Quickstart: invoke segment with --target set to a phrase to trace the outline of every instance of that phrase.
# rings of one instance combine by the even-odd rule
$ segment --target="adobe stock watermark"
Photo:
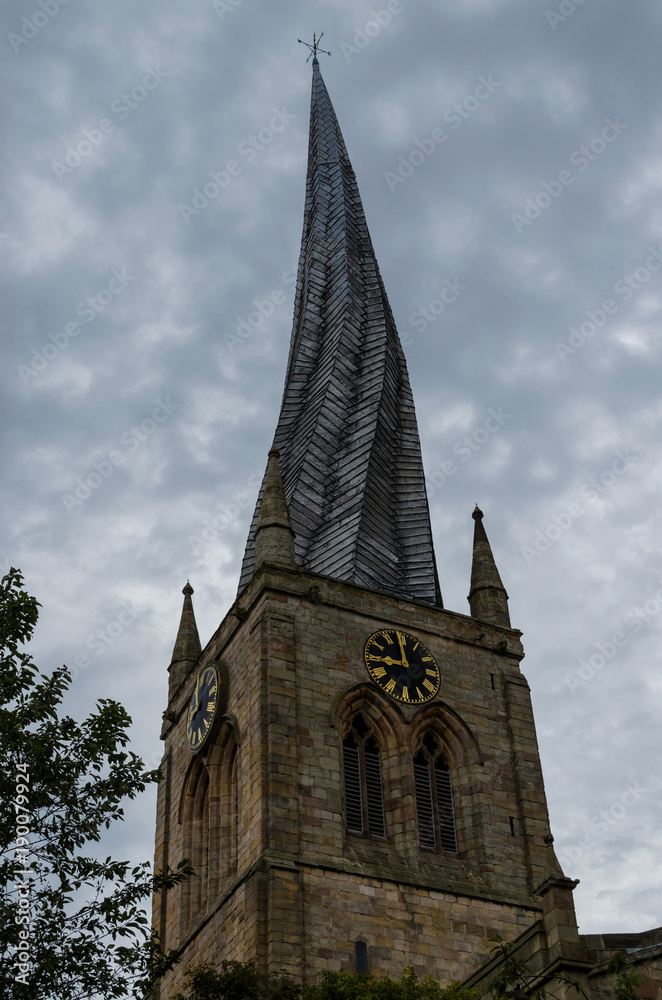
[[[340,50],[348,64],[354,55],[358,55],[368,47],[376,37],[380,35],[383,30],[391,24],[393,17],[403,12],[404,8],[400,0],[388,0],[385,9],[370,11],[370,19],[361,27],[355,26],[352,43],[340,42]],[[407,0],[410,4],[412,0]]]
[[[588,657],[580,659],[578,668],[574,673],[565,675],[564,683],[572,693],[585,686],[616,656],[617,652],[627,644],[633,636],[639,633],[646,624],[652,624],[653,619],[658,620],[662,611],[662,586],[653,596],[647,600],[642,608],[637,606],[624,615],[622,628],[613,631],[606,641],[593,643],[597,651]]]
[[[20,32],[8,32],[7,38],[14,52],[18,53],[23,46],[28,44],[59,12],[62,7],[68,5],[71,0],[38,0],[39,10],[35,11],[30,17],[24,16],[21,22]]]
[[[199,534],[189,536],[188,540],[192,553],[196,556],[201,555],[213,542],[217,541],[223,531],[236,520],[242,510],[254,505],[257,499],[257,493],[263,478],[263,471],[257,470],[248,477],[246,484],[246,488],[237,493],[233,501],[229,505],[219,504],[219,508],[212,518],[203,521],[203,528],[199,530]]]
[[[139,614],[128,601],[121,601],[120,609],[115,618],[89,635],[85,642],[85,647],[98,657],[104,654],[120,636],[138,620]],[[93,661],[89,655],[81,652],[75,655],[73,662],[73,666],[69,667],[72,680],[76,680],[81,672],[89,668]]]
[[[250,304],[255,308],[245,317],[237,317],[236,333],[223,333],[223,339],[230,354],[234,353],[236,349],[248,340],[256,330],[260,329],[264,323],[265,319],[273,315],[275,309],[286,301],[286,296],[279,287],[271,291],[266,298],[257,298]],[[296,283],[296,268],[291,268],[284,272],[281,279],[282,284],[289,288],[293,287]]]
[[[648,248],[648,256],[633,272],[624,274],[613,286],[613,292],[622,298],[620,302],[611,298],[606,298],[596,310],[585,309],[586,319],[577,325],[569,327],[570,335],[567,342],[557,342],[555,348],[560,361],[565,364],[568,356],[576,354],[585,344],[617,314],[621,305],[627,302],[650,280],[654,273],[662,269],[662,244],[657,248],[652,246]]]
[[[184,221],[188,226],[192,216],[197,216],[231,184],[232,180],[243,173],[243,165],[236,159],[230,159],[221,170],[209,172],[210,181],[204,183],[203,188],[195,187],[192,192],[191,204],[181,203],[177,206]],[[256,134],[241,142],[237,148],[237,154],[249,164],[255,162],[259,153],[268,147],[296,116],[288,112],[285,105],[282,109],[272,108],[273,114],[267,125],[263,126]]]
[[[625,818],[630,808],[639,803],[643,797],[653,792],[659,792],[662,788],[662,780],[655,775],[651,773],[642,785],[638,779],[627,784],[624,792],[606,808],[601,811],[590,819],[585,833],[579,837],[575,845],[563,849],[562,863],[564,867],[576,864],[587,850],[594,846],[596,842],[604,837]]]
[[[461,464],[466,464],[504,425],[507,420],[511,419],[512,414],[505,413],[500,405],[496,410],[492,408],[488,409],[487,419],[470,433],[464,435],[456,441],[452,447],[452,453],[459,458]],[[441,462],[440,466],[433,472],[426,475],[428,499],[434,496],[435,492],[443,486],[446,481],[457,473],[459,467],[457,463],[448,459]]]
[[[557,10],[547,9],[545,12],[548,23],[555,32],[559,24],[564,22],[576,12],[577,8],[583,4],[586,0],[562,0]]]
[[[211,0],[213,8],[220,19],[223,20],[226,13],[233,13],[236,8],[242,4],[245,0]]]
[[[180,408],[179,404],[172,403],[168,395],[164,401],[157,397],[156,404],[150,415],[121,435],[120,441],[125,450],[114,449],[109,452],[106,458],[92,462],[92,471],[87,473],[85,478],[78,476],[75,480],[75,487],[71,493],[62,494],[61,498],[66,511],[71,514],[76,510],[113,475],[116,468],[124,464],[127,456],[135,451],[156,432],[158,428],[166,422],[174,411]]]
[[[438,295],[432,299],[424,306],[419,306],[408,318],[408,324],[418,333],[422,333],[443,314],[449,305],[453,304],[468,287],[460,283],[458,278],[451,280],[446,277]],[[411,331],[406,331],[401,337],[401,343],[403,347],[409,346],[415,339]]]
[[[535,559],[539,558],[564,536],[588,510],[582,502],[575,500],[568,504],[565,509],[552,515],[548,524],[544,529],[535,531],[532,545],[521,545],[520,550],[527,565],[530,566]],[[578,493],[582,501],[597,502],[611,490],[618,478],[622,476],[640,460],[638,455],[627,450],[617,450],[609,467],[583,484]]]
[[[385,171],[384,176],[391,193],[399,184],[403,183],[449,139],[449,134],[443,127],[436,127],[429,135],[422,139],[416,139],[413,147],[407,155],[400,154],[395,172]],[[487,78],[479,75],[478,82],[472,93],[459,102],[454,103],[441,118],[453,131],[457,131],[496,91],[503,84],[494,80],[491,73]]]
[[[127,273],[126,268],[111,270],[111,277],[106,286],[79,303],[75,311],[77,316],[82,320],[82,324],[73,320],[64,323],[61,329],[47,335],[48,340],[39,350],[31,348],[32,360],[29,365],[17,365],[17,371],[24,385],[29,385],[31,380],[43,373],[50,363],[58,357],[60,353],[68,348],[70,341],[85,332],[84,326],[91,324],[111,303],[127,287],[128,283],[135,280],[135,276]]]
[[[164,71],[157,64],[156,68],[147,67],[147,72],[141,82],[122,94],[111,103],[110,110],[116,117],[117,122],[104,116],[93,129],[81,128],[82,137],[75,146],[70,144],[66,147],[63,161],[53,160],[51,168],[60,183],[100,147],[107,137],[115,131],[118,121],[123,121],[162,83],[164,78],[172,75]]]
[[[510,215],[517,235],[521,235],[525,228],[533,224],[552,203],[560,198],[564,191],[575,182],[577,175],[582,173],[604,153],[610,145],[616,141],[629,126],[617,116],[613,119],[609,118],[604,119],[605,126],[600,135],[573,151],[569,158],[569,162],[576,170],[565,169],[560,171],[555,180],[542,182],[540,191],[532,197],[526,197],[522,213],[515,212]]]
[[[163,748],[152,751],[148,756],[144,756],[143,760],[146,770],[159,770],[164,763],[165,757]]]
[[[31,854],[29,837],[31,817],[29,810],[30,776],[29,764],[17,762],[16,767],[14,800],[12,804],[15,811],[14,883],[16,884],[16,913],[13,922],[19,927],[15,958],[17,966],[15,981],[27,984],[30,971],[31,938],[30,929],[32,917],[32,910],[30,898],[31,872],[30,858]]]

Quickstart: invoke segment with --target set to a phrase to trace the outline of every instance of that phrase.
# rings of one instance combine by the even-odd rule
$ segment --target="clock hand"
[[[396,632],[401,651],[402,659],[402,667],[408,668],[409,665],[406,656],[404,648],[403,640],[402,636],[400,632]]]
[[[380,661],[385,663],[390,666],[394,665],[403,666],[402,662],[394,659],[389,656],[381,657],[375,656],[371,656],[370,659]]]

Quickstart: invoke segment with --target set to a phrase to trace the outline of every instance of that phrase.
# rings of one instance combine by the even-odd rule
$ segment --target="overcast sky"
[[[553,0],[393,0],[389,2],[215,0],[17,1],[2,13],[4,136],[1,235],[3,304],[3,468],[2,567],[20,566],[43,609],[32,652],[42,669],[80,662],[69,705],[80,718],[102,696],[120,699],[134,718],[135,747],[154,767],[161,757],[160,721],[184,584],[189,576],[203,645],[233,602],[253,503],[276,423],[287,356],[304,198],[310,79],[300,38],[325,30],[320,62],[355,169],[380,267],[405,347],[418,415],[441,586],[446,607],[467,614],[473,507],[478,500],[527,654],[522,667],[531,685],[556,850],[569,876],[581,879],[575,897],[581,932],[641,930],[661,924],[662,515],[660,501],[662,223],[661,5],[650,0]],[[153,849],[154,799],[145,795],[106,842],[115,855],[147,858]]]

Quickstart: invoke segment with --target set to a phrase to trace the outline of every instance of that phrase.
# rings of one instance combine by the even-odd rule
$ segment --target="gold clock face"
[[[440,673],[438,665],[427,647],[413,636],[400,630],[388,628],[375,633],[367,640],[364,651],[365,664],[371,678],[380,688],[398,702],[419,705],[431,700],[439,691],[440,683]]]
[[[199,673],[189,706],[187,722],[187,737],[189,746],[192,751],[196,752],[202,748],[210,731],[215,714],[218,701],[218,674],[214,664],[207,666]]]

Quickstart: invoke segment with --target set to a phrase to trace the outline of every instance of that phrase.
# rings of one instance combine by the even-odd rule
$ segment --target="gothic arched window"
[[[232,877],[237,872],[238,851],[238,756],[236,744],[232,735],[224,749],[220,779],[220,835],[219,839],[220,855],[220,872],[222,880]]]
[[[421,748],[414,759],[414,771],[419,838],[420,847],[457,852],[457,838],[450,769],[444,759],[441,747],[437,739],[431,732],[424,737]]]
[[[232,726],[228,723],[223,726],[215,744],[210,750],[208,765],[210,773],[210,829],[209,894],[210,902],[222,891],[226,890],[228,882],[236,875],[238,858],[238,749]]]
[[[238,748],[232,727],[228,724],[221,730],[218,740],[210,747],[206,759],[197,758],[192,763],[185,783],[180,809],[180,821],[183,825],[182,838],[183,857],[188,859],[196,874],[180,885],[182,933],[186,932],[192,922],[203,913],[236,874],[238,862],[238,765]]]
[[[209,880],[210,818],[209,774],[207,769],[200,761],[196,761],[189,774],[183,806],[184,840],[185,855],[189,860],[195,874],[183,884],[183,917],[185,922],[192,919],[199,913],[205,909],[208,901]]]
[[[380,751],[370,726],[363,715],[359,714],[354,717],[351,729],[343,741],[346,828],[350,832],[385,838],[385,823]]]

